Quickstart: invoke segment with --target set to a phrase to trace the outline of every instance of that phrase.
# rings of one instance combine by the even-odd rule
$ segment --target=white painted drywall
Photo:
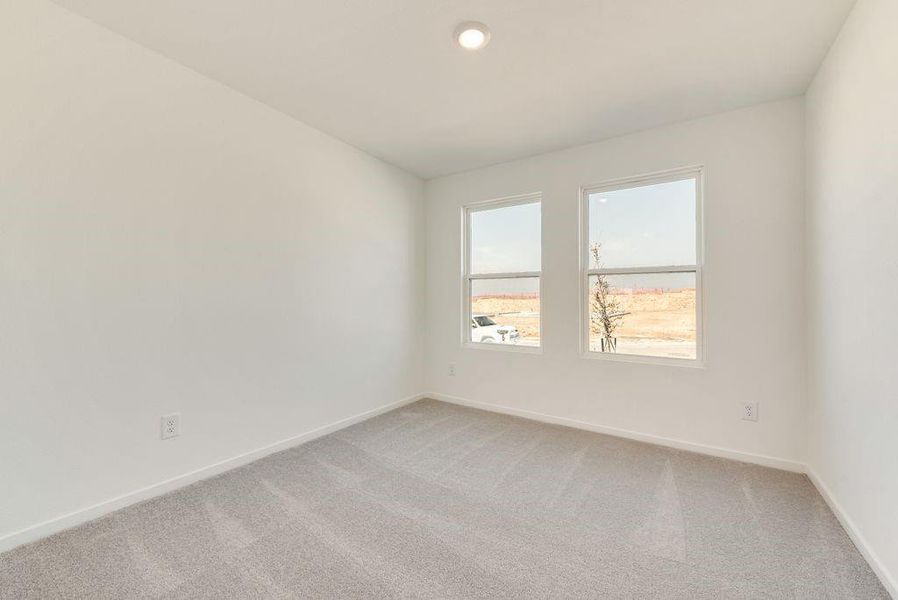
[[[9,0],[0,7],[0,455],[0,537],[417,393],[422,388],[420,340],[423,269],[423,218],[421,181],[45,1]],[[181,438],[159,441],[160,414],[181,412]]]
[[[808,249],[809,357],[809,465],[862,537],[882,575],[889,579],[893,594],[898,594],[898,376],[895,363],[898,350],[898,149],[898,8],[896,0],[860,0],[807,94],[807,245]]]
[[[804,449],[803,380],[803,100],[791,99],[426,182],[427,228],[428,391],[608,427],[801,463]],[[614,362],[579,357],[578,187],[582,185],[698,164],[705,165],[705,212],[706,250],[705,289],[706,367],[702,369]],[[460,206],[470,202],[530,192],[543,192],[543,239],[542,354],[461,348]],[[741,402],[760,401],[760,422],[741,421]],[[448,376],[448,364],[456,364],[456,376]]]

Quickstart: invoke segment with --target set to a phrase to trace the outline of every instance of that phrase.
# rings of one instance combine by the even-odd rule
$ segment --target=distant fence
[[[696,288],[623,288],[611,287],[609,291],[610,295],[658,295],[666,293],[671,293],[694,292]]]
[[[499,299],[516,300],[539,299],[539,293],[503,293],[501,294],[482,294],[471,297],[475,300],[480,299]]]

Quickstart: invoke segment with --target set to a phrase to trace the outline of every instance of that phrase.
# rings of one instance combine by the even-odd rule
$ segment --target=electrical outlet
[[[748,421],[758,421],[758,402],[748,402],[743,404],[742,419]]]
[[[448,369],[448,375],[451,376],[455,376],[456,374],[456,369],[455,364],[449,364]]]
[[[172,414],[161,416],[161,439],[167,439],[179,436],[180,432],[180,413],[172,413]]]

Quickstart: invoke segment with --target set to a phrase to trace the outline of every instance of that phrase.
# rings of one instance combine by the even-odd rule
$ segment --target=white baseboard
[[[806,471],[809,478],[848,534],[854,544],[881,581],[886,590],[894,599],[898,599],[898,580],[889,573],[878,556],[869,545],[854,523],[813,468],[808,464]]]
[[[471,400],[439,393],[428,393],[423,396],[446,402],[553,424],[565,426],[629,439],[733,460],[765,466],[798,473],[806,473],[806,466],[801,462],[696,443],[612,427],[505,406]]]
[[[7,535],[0,538],[0,552],[4,552],[92,520],[125,507],[175,490],[255,461],[266,456],[315,439],[427,397],[423,394],[417,394],[398,401],[347,418],[336,422],[225,460],[93,505],[46,521]]]

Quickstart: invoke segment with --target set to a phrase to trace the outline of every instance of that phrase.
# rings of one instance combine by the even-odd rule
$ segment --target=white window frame
[[[701,165],[613,180],[581,187],[579,199],[580,227],[580,317],[581,357],[614,361],[704,368],[708,349],[704,339],[704,286],[706,279],[704,264],[703,203],[704,169]],[[590,328],[590,294],[589,277],[595,275],[653,274],[654,273],[695,273],[696,291],[696,359],[611,353],[590,350],[589,340]],[[596,193],[609,192],[678,181],[695,179],[695,222],[696,264],[594,269],[590,268],[589,243],[589,196]]]
[[[537,192],[470,203],[462,207],[462,257],[461,290],[462,294],[461,337],[462,347],[466,348],[529,353],[541,353],[543,344],[542,337],[542,284],[543,280],[542,271],[515,272],[480,274],[471,274],[471,213],[534,203],[540,203],[540,220],[542,221],[542,193]],[[538,285],[540,300],[539,332],[540,346],[521,346],[508,344],[473,342],[471,338],[471,282],[480,279],[512,279],[515,278],[538,278]],[[542,223],[540,222],[540,263],[542,265],[543,245]]]

